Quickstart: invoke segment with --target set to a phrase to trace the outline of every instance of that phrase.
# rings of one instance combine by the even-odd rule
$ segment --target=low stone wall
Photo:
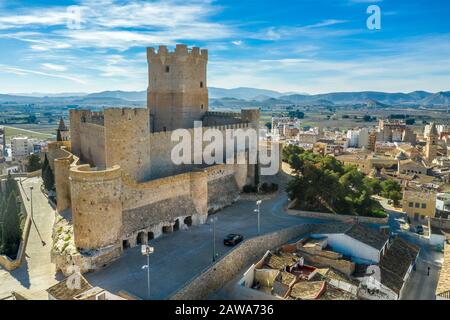
[[[299,225],[247,240],[226,255],[215,264],[207,269],[181,289],[169,298],[172,300],[199,300],[204,299],[213,292],[224,286],[227,282],[232,280],[242,269],[261,258],[267,251],[278,247],[289,241],[297,238],[308,233],[312,230],[313,225],[307,224]]]
[[[293,209],[288,209],[287,211],[289,215],[299,216],[305,218],[318,219],[338,221],[351,223],[354,222],[364,223],[383,224],[388,224],[388,217],[382,218],[355,216],[335,214],[318,212],[305,211]]]

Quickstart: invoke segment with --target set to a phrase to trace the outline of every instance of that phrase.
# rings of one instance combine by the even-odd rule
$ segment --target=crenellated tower
[[[169,52],[166,46],[160,46],[157,52],[152,48],[147,48],[147,56],[149,68],[149,83],[148,90],[147,105],[150,115],[150,127],[152,132],[169,131],[180,128],[192,128],[194,121],[201,120],[208,108],[207,69],[208,51],[194,46],[190,51],[187,46],[178,44],[174,52]]]

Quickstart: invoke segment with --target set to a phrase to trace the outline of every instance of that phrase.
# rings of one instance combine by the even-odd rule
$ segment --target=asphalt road
[[[30,186],[34,187],[33,193],[34,223],[31,227],[26,253],[25,260],[19,268],[11,272],[5,270],[0,267],[0,298],[9,295],[13,291],[17,291],[26,295],[34,299],[47,299],[47,294],[44,290],[57,283],[57,277],[55,274],[55,266],[50,260],[50,254],[52,243],[51,237],[55,214],[47,199],[40,191],[41,178],[23,179],[21,191],[23,195],[24,191],[27,198],[30,198]],[[29,213],[31,201],[26,201],[25,205]]]
[[[186,230],[180,230],[149,242],[156,249],[150,257],[151,299],[165,299],[199,274],[213,263],[213,238],[212,225],[209,223],[204,225],[192,227]],[[139,247],[124,250],[124,255],[106,268],[90,274],[85,275],[89,282],[115,292],[119,290],[124,290],[142,298],[147,298],[147,280],[146,257],[142,256]],[[223,238],[230,233],[240,233],[246,238],[257,236],[257,216],[254,212],[256,205],[254,201],[242,200],[214,215],[218,219],[216,223],[216,250],[220,257],[232,249],[223,245]],[[276,198],[263,202],[261,206],[261,233],[268,233],[300,223],[323,223],[323,220],[299,218],[290,216],[285,213],[283,208],[287,203],[287,195],[281,192]]]

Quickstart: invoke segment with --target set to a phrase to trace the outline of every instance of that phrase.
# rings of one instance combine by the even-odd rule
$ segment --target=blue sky
[[[144,47],[165,44],[171,46],[180,43],[208,48],[210,53],[208,76],[209,86],[230,88],[242,86],[272,89],[284,92],[320,93],[325,92],[374,90],[392,92],[408,92],[416,90],[441,91],[450,90],[450,1],[444,0],[231,0],[224,1],[196,0],[115,1],[111,0],[49,1],[28,1],[0,0],[0,93],[61,92],[92,92],[106,90],[144,90],[147,86],[147,66]],[[367,6],[377,4],[381,10],[381,30],[369,30],[366,26]],[[81,11],[80,28],[73,28],[69,6],[75,6]]]

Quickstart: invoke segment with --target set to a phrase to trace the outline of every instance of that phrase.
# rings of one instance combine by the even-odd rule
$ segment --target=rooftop
[[[63,280],[55,285],[51,287],[46,290],[51,296],[58,300],[74,300],[76,296],[77,296],[93,288],[82,275],[77,275],[80,277],[80,281],[79,285],[73,288],[75,286],[71,283],[69,283],[69,277]]]
[[[393,242],[382,257],[380,263],[381,279],[381,283],[394,291],[394,292],[399,293],[403,285],[405,276],[413,262],[415,261],[421,248],[398,237],[393,240]]]
[[[318,226],[312,233],[315,234],[344,234],[370,246],[379,250],[381,250],[388,240],[390,236],[378,230],[373,228],[369,228],[357,223],[349,226],[348,224],[340,223],[334,224],[327,224]]]
[[[294,265],[299,259],[299,258],[293,255],[284,253],[281,253],[277,255],[270,253],[266,258],[263,264],[272,269],[279,270],[284,270],[286,267]]]
[[[293,286],[290,293],[290,297],[301,300],[310,300],[317,299],[326,288],[326,281],[303,281],[298,283]]]

